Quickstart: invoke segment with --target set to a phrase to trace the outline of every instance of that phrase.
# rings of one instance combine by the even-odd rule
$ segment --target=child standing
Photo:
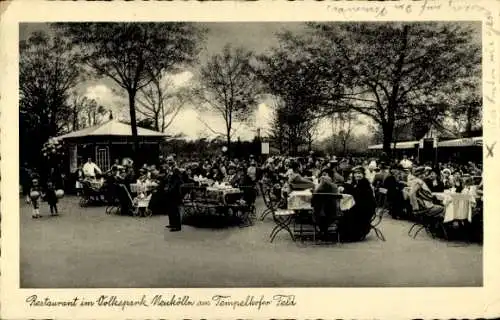
[[[47,186],[47,190],[45,195],[45,199],[47,202],[49,206],[51,215],[54,216],[58,215],[58,210],[57,206],[58,200],[55,189],[54,185],[52,182],[48,182]]]
[[[40,218],[41,216],[39,212],[39,205],[41,194],[41,189],[39,185],[38,179],[33,179],[31,189],[30,187],[29,199],[28,201],[32,204],[33,210],[32,217],[33,219]]]

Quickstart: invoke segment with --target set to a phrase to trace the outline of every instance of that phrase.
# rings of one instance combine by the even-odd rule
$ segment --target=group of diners
[[[215,156],[203,159],[181,158],[171,155],[165,157],[160,156],[155,163],[145,164],[137,168],[130,159],[117,159],[108,171],[104,172],[89,158],[86,163],[80,165],[77,171],[77,188],[81,188],[84,181],[91,181],[96,185],[102,185],[102,190],[115,190],[116,185],[124,186],[132,194],[132,186],[140,190],[144,190],[149,200],[149,209],[155,214],[169,214],[170,229],[177,232],[181,227],[179,208],[182,204],[183,198],[182,185],[196,183],[202,180],[209,181],[213,184],[223,184],[234,187],[267,185],[272,186],[274,195],[282,199],[281,204],[286,208],[286,199],[291,192],[309,189],[316,193],[334,193],[351,195],[355,204],[342,218],[338,227],[343,229],[342,235],[345,241],[360,241],[370,232],[370,225],[377,206],[378,193],[381,188],[386,190],[385,195],[390,215],[394,218],[414,219],[416,214],[442,219],[444,215],[444,205],[432,194],[447,190],[458,193],[473,192],[481,204],[482,185],[481,176],[482,166],[474,164],[439,163],[435,166],[417,164],[416,160],[408,158],[388,160],[363,157],[339,157],[331,156],[319,157],[311,154],[306,157],[298,158],[283,156],[271,156],[261,160],[250,156],[246,159],[234,158],[230,159],[224,156]],[[327,215],[318,218],[320,230],[326,230],[331,220]],[[128,212],[129,202],[120,202],[121,212]],[[139,192],[138,196],[145,196]]]
[[[111,202],[114,198],[119,200],[120,213],[129,213],[133,202],[128,201],[129,197],[123,192],[127,192],[134,197],[133,201],[144,198],[148,200],[148,208],[154,214],[168,214],[170,231],[181,231],[180,207],[185,194],[183,186],[190,184],[198,184],[202,179],[212,185],[222,184],[236,188],[244,186],[244,199],[251,199],[256,197],[246,194],[257,190],[248,187],[256,186],[258,170],[257,162],[252,156],[248,159],[236,159],[228,160],[224,157],[215,157],[208,160],[195,162],[190,159],[176,159],[175,155],[170,155],[166,157],[161,156],[155,164],[144,164],[137,170],[131,158],[117,159],[108,171],[104,172],[90,159],[79,167],[76,173],[77,177],[77,190],[85,194],[85,187],[90,188],[94,186],[101,190],[99,194],[103,201]]]
[[[465,165],[439,163],[435,168],[429,165],[419,165],[413,160],[406,157],[389,161],[380,161],[376,159],[323,158],[318,160],[311,156],[309,158],[296,160],[283,157],[269,158],[263,168],[263,178],[275,185],[275,196],[283,198],[282,204],[285,208],[287,196],[293,191],[309,189],[314,193],[343,193],[353,195],[355,206],[342,215],[337,227],[345,241],[357,241],[363,239],[370,231],[371,223],[377,205],[385,205],[392,217],[398,219],[416,220],[423,216],[438,222],[444,220],[445,208],[442,200],[435,194],[446,192],[468,194],[476,199],[477,209],[482,209],[482,174],[480,166],[470,162]],[[321,230],[326,230],[334,217],[316,217]],[[383,189],[384,204],[378,200]],[[482,210],[475,210],[479,215],[482,219]]]

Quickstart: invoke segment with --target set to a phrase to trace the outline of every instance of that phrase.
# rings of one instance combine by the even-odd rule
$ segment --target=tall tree
[[[396,123],[406,123],[416,119],[439,126],[450,105],[449,97],[453,95],[450,84],[478,73],[480,62],[480,43],[474,37],[478,35],[473,26],[462,23],[362,23],[318,24],[314,23],[309,25],[314,34],[316,53],[324,57],[321,67],[325,70],[337,70],[343,74],[342,83],[343,91],[340,99],[338,93],[338,83],[327,84],[323,91],[325,100],[332,106],[346,106],[373,119],[382,128],[384,152],[389,153]],[[328,73],[324,73],[325,80],[329,77]]]
[[[112,112],[105,107],[101,105],[94,99],[89,98],[81,95],[75,91],[71,95],[68,102],[70,110],[69,112],[70,114],[67,120],[67,131],[74,131],[99,124],[103,121],[103,117],[107,114]]]
[[[78,82],[81,70],[78,63],[77,55],[71,44],[62,37],[49,35],[43,32],[35,32],[28,39],[20,41],[19,81],[20,101],[20,129],[21,157],[23,161],[37,162],[41,161],[40,150],[49,137],[58,136],[65,128],[66,120],[70,114],[70,109],[67,103],[70,91],[75,87]]]
[[[479,77],[472,77],[470,78],[461,80],[451,84],[451,90],[455,93],[450,99],[453,105],[449,113],[451,117],[457,124],[457,130],[467,137],[470,137],[474,131],[482,128],[481,121],[482,123],[482,106],[481,81]],[[477,70],[474,74],[479,74],[481,70]]]
[[[178,71],[182,66],[194,62],[197,55],[199,42],[202,38],[203,32],[190,23],[59,23],[55,26],[64,32],[82,51],[82,60],[94,70],[97,76],[103,76],[113,80],[120,87],[126,91],[128,96],[129,110],[135,153],[138,153],[137,124],[135,103],[138,91],[147,86],[164,71]]]
[[[340,141],[341,147],[341,152],[344,156],[347,153],[350,140],[353,138],[353,131],[355,126],[360,123],[360,122],[356,115],[353,111],[349,110],[341,113],[337,113],[337,117],[339,124],[340,129],[338,133],[338,137]]]
[[[286,149],[293,154],[297,153],[301,145],[305,143],[311,145],[305,138],[311,137],[310,132],[315,126],[319,116],[320,105],[324,104],[323,91],[327,84],[336,83],[341,79],[341,74],[333,70],[327,79],[323,77],[329,70],[320,70],[325,63],[322,56],[318,55],[312,39],[299,37],[289,32],[279,35],[280,46],[272,49],[270,54],[260,56],[258,64],[255,71],[264,86],[263,90],[267,93],[273,95],[280,103],[275,104],[275,114],[273,126],[278,130],[276,137],[286,138]]]
[[[210,57],[208,61],[202,66],[200,74],[200,87],[196,89],[196,96],[200,101],[200,108],[213,112],[223,119],[225,127],[225,132],[219,132],[205,124],[212,132],[225,137],[229,155],[231,150],[231,141],[235,128],[236,121],[244,122],[249,120],[253,114],[258,92],[258,83],[251,64],[253,53],[241,48],[233,48],[229,45],[226,45],[221,52]]]
[[[173,88],[173,82],[167,74],[164,73],[158,77],[153,79],[150,84],[140,89],[137,96],[138,107],[137,110],[140,115],[147,119],[152,119],[153,130],[164,132],[170,126],[184,106],[188,99],[189,90],[185,88]]]

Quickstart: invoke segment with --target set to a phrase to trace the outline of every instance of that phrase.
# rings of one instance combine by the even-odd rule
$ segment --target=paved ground
[[[432,239],[422,232],[415,240],[407,237],[410,222],[385,219],[380,225],[388,242],[379,241],[373,236],[360,243],[321,246],[293,243],[286,234],[280,234],[273,243],[269,243],[268,236],[273,226],[272,218],[248,228],[206,229],[184,226],[183,231],[178,233],[165,232],[164,227],[168,222],[166,217],[138,218],[106,215],[103,208],[79,208],[75,197],[66,197],[60,204],[62,215],[58,217],[46,217],[32,221],[29,207],[23,203],[21,207],[21,287],[27,288],[138,287],[311,287],[330,286],[339,287],[386,286],[482,286],[482,245],[462,245]],[[41,213],[47,215],[48,208],[44,206]]]

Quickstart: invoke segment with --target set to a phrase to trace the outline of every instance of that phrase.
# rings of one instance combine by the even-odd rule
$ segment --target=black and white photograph
[[[238,310],[268,304],[305,308],[305,294],[296,296],[288,289],[390,290],[450,289],[449,299],[460,296],[460,290],[484,288],[494,272],[484,266],[487,260],[483,202],[484,183],[495,174],[483,159],[493,158],[494,146],[487,133],[493,125],[484,105],[494,103],[485,79],[493,64],[493,47],[486,46],[489,25],[477,18],[437,19],[394,19],[385,21],[344,19],[255,20],[213,19],[201,21],[186,19],[102,21],[72,19],[20,21],[16,24],[18,82],[17,107],[2,108],[3,123],[16,120],[18,138],[2,133],[2,144],[10,142],[15,148],[2,150],[1,159],[16,159],[17,167],[2,168],[2,192],[8,191],[11,211],[2,206],[3,250],[7,223],[10,237],[19,238],[15,265],[2,264],[2,275],[17,273],[14,286],[21,290],[22,307],[31,312],[63,305],[40,289],[70,291],[81,304],[94,299],[88,306],[123,306],[130,290],[150,290],[159,296],[140,294],[130,298],[130,306],[193,305],[201,303],[189,293],[179,294],[171,290],[223,290],[207,297],[207,306]],[[272,288],[276,294],[244,294]],[[95,298],[83,298],[86,291],[95,293]],[[13,120],[4,118],[8,108]]]
[[[53,23],[20,25],[20,112],[20,275],[22,288],[149,287],[321,287],[482,286],[482,168],[481,24],[473,22],[359,23],[133,23]]]

